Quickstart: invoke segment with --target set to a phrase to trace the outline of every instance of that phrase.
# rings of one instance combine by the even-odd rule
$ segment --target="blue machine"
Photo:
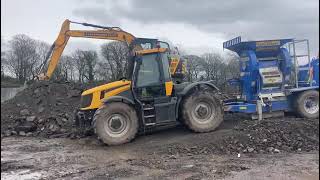
[[[252,41],[242,42],[240,37],[236,38],[223,43],[223,48],[236,52],[239,56],[240,74],[240,78],[229,80],[230,85],[240,86],[240,95],[235,99],[229,99],[224,102],[224,108],[225,112],[229,112],[248,113],[254,115],[258,115],[258,119],[262,119],[262,114],[274,112],[282,112],[289,111],[298,112],[303,111],[302,116],[314,117],[319,115],[319,59],[314,59],[306,65],[301,67],[296,67],[296,61],[297,57],[294,53],[293,57],[285,46],[289,43],[295,43],[295,39],[283,39],[259,41]],[[296,104],[305,101],[304,110]],[[313,114],[309,116],[305,112]]]

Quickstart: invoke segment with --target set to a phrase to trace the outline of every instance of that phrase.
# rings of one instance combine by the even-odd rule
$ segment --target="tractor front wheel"
[[[129,142],[134,139],[138,131],[138,118],[136,112],[134,108],[124,103],[120,102],[114,102],[112,103],[105,104],[99,108],[96,112],[94,116],[93,123],[94,130],[100,140],[101,139],[105,144],[112,145],[116,145],[123,144]]]

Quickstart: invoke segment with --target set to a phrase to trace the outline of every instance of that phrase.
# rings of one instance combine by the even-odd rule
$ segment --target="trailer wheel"
[[[182,108],[182,116],[183,122],[187,125],[189,129],[193,130],[195,132],[207,132],[215,130],[223,121],[223,113],[222,106],[218,98],[211,92],[207,90],[199,90],[186,97],[184,100]]]
[[[118,102],[114,102],[112,103],[105,104],[98,109],[95,113],[93,121],[93,125],[95,132],[100,140],[102,140],[105,144],[112,145],[116,145],[123,144],[129,142],[134,139],[138,131],[138,118],[134,109],[130,106],[124,103]]]
[[[297,112],[299,116],[307,118],[318,118],[319,116],[319,92],[314,90],[308,90],[310,91],[301,92],[303,93],[299,94],[295,102],[296,112]]]

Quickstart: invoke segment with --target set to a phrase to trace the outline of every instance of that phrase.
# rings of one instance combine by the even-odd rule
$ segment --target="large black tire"
[[[223,112],[222,105],[219,99],[215,97],[214,91],[206,90],[200,90],[194,92],[188,96],[183,100],[182,110],[182,119],[185,125],[190,129],[195,132],[209,132],[214,130],[222,123],[223,119]]]
[[[319,116],[319,92],[315,90],[309,90],[304,92],[303,92],[298,95],[297,98],[294,103],[295,103],[296,113],[300,116],[306,118],[318,118]]]
[[[138,118],[136,112],[134,108],[124,103],[120,102],[112,102],[114,103],[109,103],[102,106],[96,111],[94,116],[93,123],[94,130],[99,139],[103,141],[106,145],[117,145],[127,143],[134,139],[138,131],[138,125],[139,127]]]

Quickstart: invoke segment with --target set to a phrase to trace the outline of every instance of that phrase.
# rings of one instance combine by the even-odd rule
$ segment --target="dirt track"
[[[222,154],[214,152],[209,152],[201,151],[200,147],[207,147],[208,143],[225,136],[236,135],[232,128],[238,123],[232,122],[227,122],[222,125],[220,129],[212,133],[198,134],[192,133],[185,129],[180,127],[162,131],[149,135],[138,137],[134,142],[124,145],[111,147],[103,145],[93,137],[89,137],[81,139],[68,139],[64,138],[48,139],[37,137],[7,137],[2,139],[1,148],[1,175],[3,179],[16,179],[32,177],[36,179],[40,178],[45,179],[251,179],[319,179],[319,156],[318,151],[291,153],[284,152],[267,154],[244,153],[240,152],[240,157],[236,154]],[[174,151],[173,147],[178,149],[182,147],[188,147],[191,151]],[[191,150],[196,148],[198,153],[195,153]]]

